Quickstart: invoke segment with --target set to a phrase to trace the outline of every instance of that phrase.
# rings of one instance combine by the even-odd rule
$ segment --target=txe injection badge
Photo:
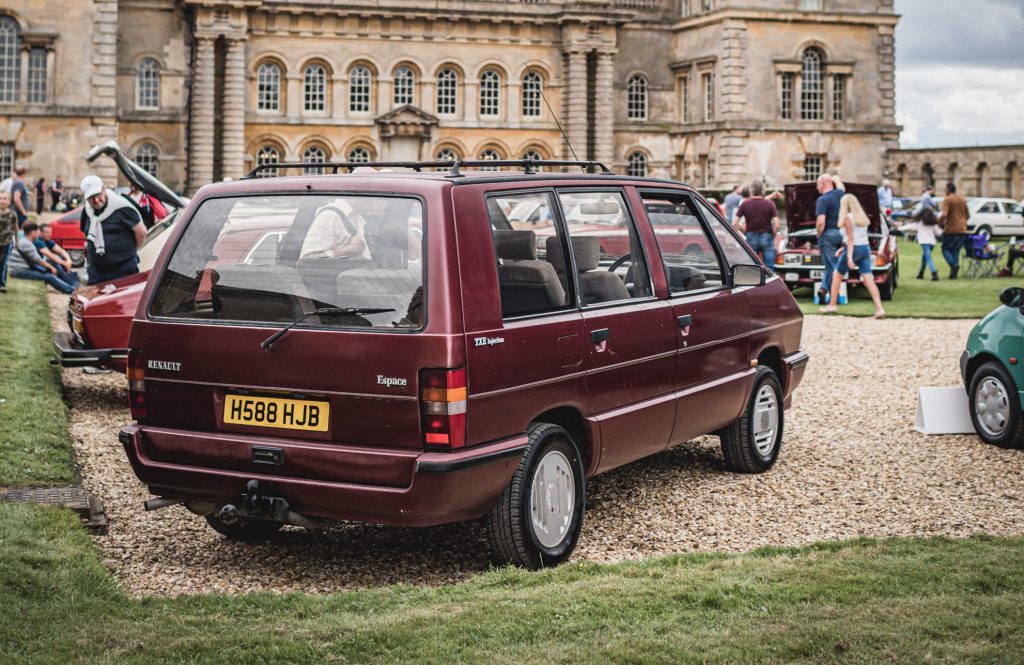
[[[377,377],[377,384],[387,386],[387,387],[398,386],[403,387],[408,385],[407,379],[395,377],[388,377],[378,374]]]
[[[505,341],[503,337],[489,337],[483,336],[474,338],[474,347],[491,346],[501,344]]]
[[[177,372],[181,371],[181,362],[174,362],[158,360],[147,360],[147,369],[153,369]]]

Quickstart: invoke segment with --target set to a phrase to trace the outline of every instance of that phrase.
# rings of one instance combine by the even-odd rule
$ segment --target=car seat
[[[600,255],[600,239],[595,236],[575,236],[570,239],[575,260],[582,299],[584,304],[590,304],[630,299],[630,294],[623,280],[614,273],[599,269]],[[559,237],[551,236],[546,240],[546,258],[554,267],[564,286],[567,269],[562,250],[562,246]]]
[[[495,251],[498,263],[497,268],[503,315],[513,315],[546,310],[564,306],[566,302],[565,292],[553,265],[547,261],[537,260],[536,234],[529,230],[506,230],[494,229]]]

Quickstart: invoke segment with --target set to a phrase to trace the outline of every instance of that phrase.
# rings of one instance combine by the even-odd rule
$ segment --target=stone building
[[[1024,144],[1002,146],[966,147],[894,150],[888,156],[888,174],[896,194],[902,196],[915,196],[920,194],[926,185],[932,185],[941,190],[948,181],[956,184],[959,193],[968,196],[1011,198],[1018,201],[1024,198],[1021,169],[1024,164]]]
[[[894,0],[433,0],[304,0],[9,0],[0,0],[0,169],[22,161],[35,173],[76,179],[89,170],[82,158],[92,144],[112,138],[170,185],[189,191],[216,179],[241,176],[259,161],[350,161],[521,157],[598,159],[621,172],[671,177],[705,187],[721,187],[760,176],[775,185],[833,171],[851,180],[877,181],[885,167],[886,152],[897,147],[899,128],[894,121]]]

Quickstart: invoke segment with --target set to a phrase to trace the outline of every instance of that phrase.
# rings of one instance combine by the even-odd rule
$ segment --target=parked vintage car
[[[783,278],[791,290],[800,287],[813,288],[823,277],[824,264],[817,246],[815,206],[819,195],[814,182],[785,185],[787,224],[787,235],[778,248],[775,269]],[[856,196],[870,219],[869,232],[872,257],[872,269],[882,300],[891,300],[898,285],[899,269],[899,252],[896,239],[890,232],[889,221],[880,210],[874,186],[866,184],[846,183],[846,191]],[[860,285],[859,271],[855,269],[850,271],[846,281],[850,285]]]
[[[572,553],[583,524],[586,478],[711,432],[719,435],[728,468],[756,474],[770,469],[780,454],[785,413],[809,358],[801,349],[802,314],[784,282],[761,267],[738,234],[690,187],[665,181],[605,175],[534,173],[536,162],[482,162],[409,165],[425,172],[370,172],[245,179],[202,187],[176,226],[132,321],[127,369],[132,422],[119,435],[133,470],[154,496],[148,509],[183,503],[228,538],[261,538],[287,523],[312,528],[344,519],[415,526],[486,518],[488,540],[497,559],[532,568],[559,564]],[[275,250],[258,261],[226,260],[219,248],[228,234],[263,215],[281,224]],[[609,212],[613,204],[625,221],[627,252],[601,258],[599,240],[565,215],[576,206]],[[699,255],[668,251],[665,231],[651,223],[654,213],[679,216],[677,225],[701,234],[710,252]],[[535,231],[515,228],[506,214],[525,202],[544,203],[552,212],[555,232],[539,248]],[[515,168],[523,172],[465,171],[479,166]]]
[[[1019,203],[1011,199],[969,197],[967,201],[970,217],[968,224],[968,229],[970,233],[990,236],[1024,236],[1024,210]]]
[[[1003,290],[1000,295],[1001,306],[992,311],[975,326],[969,335],[965,350],[960,359],[961,372],[968,395],[970,414],[977,433],[985,442],[1005,447],[1024,448],[1024,393],[1020,388],[1024,383],[1024,319],[1024,287],[1011,287]]]
[[[124,371],[129,328],[146,280],[169,235],[165,232],[176,223],[187,202],[178,196],[127,157],[113,141],[90,150],[89,162],[104,154],[115,160],[121,173],[138,188],[170,206],[168,215],[148,229],[146,238],[139,250],[139,274],[81,288],[71,296],[68,309],[68,332],[55,332],[52,339],[55,357],[63,367],[99,367]],[[55,238],[59,229],[73,225],[80,235],[79,223],[81,207],[60,218],[65,222],[54,227]],[[80,246],[84,258],[84,235]]]

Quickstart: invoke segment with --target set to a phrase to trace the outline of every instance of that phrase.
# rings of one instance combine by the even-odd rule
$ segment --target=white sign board
[[[920,387],[915,419],[915,430],[927,435],[948,434],[969,434],[976,433],[969,412],[967,392],[963,386],[952,387]]]

